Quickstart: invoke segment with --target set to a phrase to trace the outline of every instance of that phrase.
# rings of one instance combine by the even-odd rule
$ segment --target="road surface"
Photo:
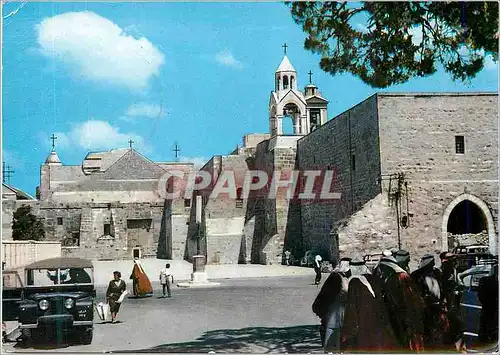
[[[153,284],[156,293],[153,297],[138,299],[125,299],[117,319],[122,322],[114,324],[104,324],[96,317],[93,340],[91,345],[59,344],[33,344],[28,346],[12,343],[5,344],[4,351],[35,352],[121,352],[125,351],[138,352],[167,352],[182,353],[191,352],[206,353],[210,351],[230,353],[262,353],[321,352],[318,328],[319,319],[311,312],[311,305],[319,289],[311,284],[315,275],[309,277],[271,277],[255,279],[240,279],[216,280],[222,284],[218,287],[201,289],[191,289],[173,288],[173,298],[159,298],[161,292],[159,284]],[[97,288],[97,302],[104,300],[105,288]]]

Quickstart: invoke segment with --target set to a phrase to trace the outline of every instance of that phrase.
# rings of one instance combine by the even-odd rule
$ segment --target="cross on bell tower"
[[[180,150],[179,146],[177,142],[175,142],[174,149],[173,149],[175,156],[175,160],[178,161],[178,154],[180,151]]]
[[[309,82],[311,85],[312,81],[312,74],[313,74],[311,70],[310,70],[308,74],[309,76]]]
[[[56,134],[51,134],[53,135],[49,138],[52,140],[52,151],[55,151],[55,140],[57,140],[57,136],[54,135]]]
[[[286,55],[287,54],[287,50],[288,46],[285,42],[282,46],[284,49],[284,55]]]
[[[135,142],[133,140],[129,139],[128,144],[129,142],[129,148],[132,149],[132,144]]]

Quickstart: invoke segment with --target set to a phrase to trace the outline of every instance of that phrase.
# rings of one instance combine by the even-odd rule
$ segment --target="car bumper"
[[[23,324],[19,325],[20,329],[33,329],[47,327],[61,326],[64,328],[70,328],[80,326],[89,326],[93,325],[93,321],[61,321],[55,320],[58,318],[52,317],[54,318],[50,321],[45,321],[39,322],[35,324]]]

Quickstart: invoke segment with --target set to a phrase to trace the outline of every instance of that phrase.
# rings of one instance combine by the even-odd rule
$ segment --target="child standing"
[[[160,270],[160,277],[159,275],[161,286],[162,284],[163,297],[166,297],[166,291],[167,293],[169,298],[171,298],[171,285],[174,281],[173,276],[170,269],[170,264],[167,263],[165,269]]]

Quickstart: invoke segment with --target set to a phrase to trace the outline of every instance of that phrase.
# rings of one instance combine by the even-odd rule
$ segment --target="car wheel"
[[[81,330],[79,335],[80,339],[80,343],[86,345],[91,344],[93,337],[93,327],[87,327],[89,328],[84,328]]]
[[[21,330],[21,335],[20,340],[23,342],[27,343],[31,341],[34,335],[32,329],[27,328]]]

